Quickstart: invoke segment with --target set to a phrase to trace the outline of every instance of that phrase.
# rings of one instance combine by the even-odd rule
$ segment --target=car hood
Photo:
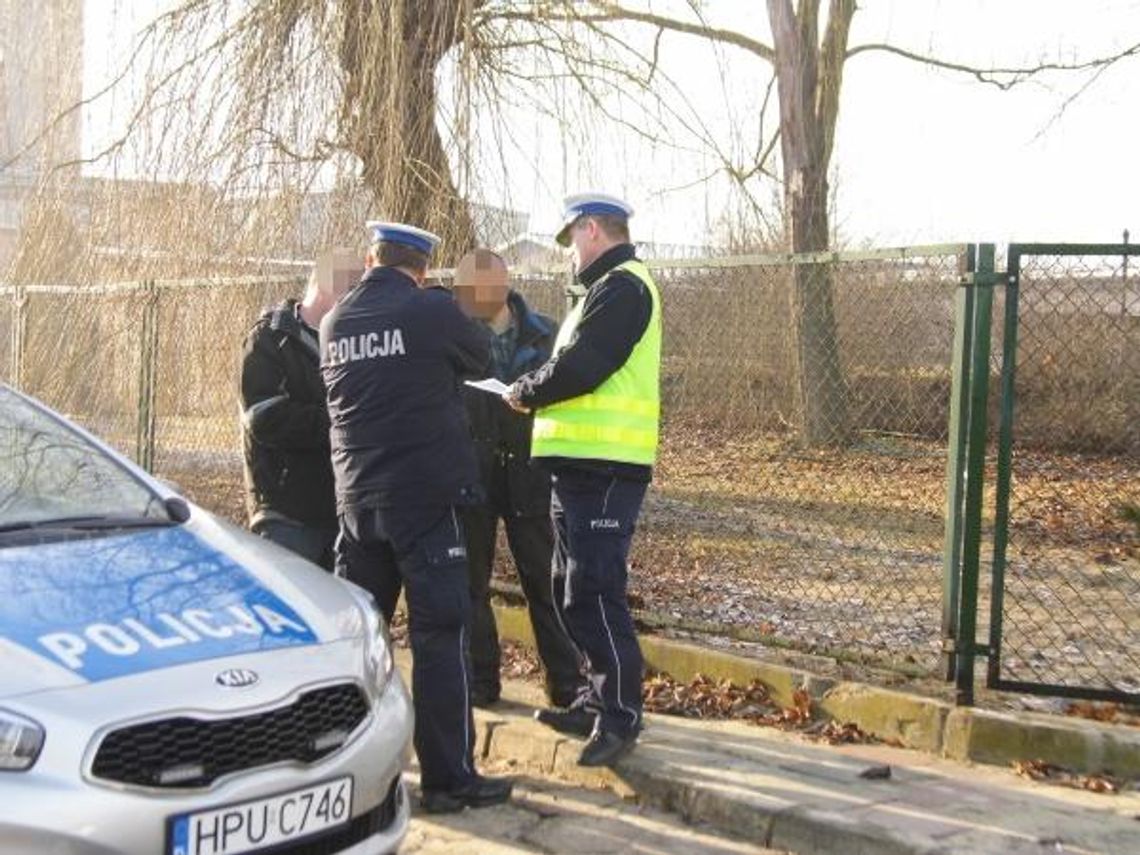
[[[257,651],[321,644],[361,634],[364,616],[348,585],[289,552],[194,508],[191,520],[183,525],[0,549],[0,699],[46,689],[114,679],[156,669]]]

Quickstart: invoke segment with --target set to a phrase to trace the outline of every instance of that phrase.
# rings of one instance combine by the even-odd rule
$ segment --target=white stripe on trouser
[[[470,700],[466,662],[464,637],[465,627],[460,625],[459,651],[461,671],[463,675],[464,721],[463,768],[469,772],[473,772],[469,759],[471,755],[471,745],[469,723],[471,716],[469,704]],[[463,546],[463,540],[454,506],[451,506],[451,513],[458,546]]]
[[[636,728],[639,723],[639,715],[634,711],[623,704],[621,694],[621,669],[620,660],[617,653],[616,646],[605,612],[603,597],[599,593],[598,601],[603,623],[608,636],[616,668],[616,681],[617,703],[619,708],[631,716],[632,726]]]
[[[463,675],[464,717],[464,723],[463,768],[468,772],[473,772],[470,762],[471,752],[470,732],[468,723],[471,717],[469,705],[470,701],[466,663],[464,653],[464,637],[465,627],[461,626],[459,640],[460,667]]]
[[[570,631],[561,613],[565,607],[565,595],[569,589],[568,576],[564,576],[564,585],[561,602],[557,602],[558,598],[554,583],[554,576],[552,571],[551,578],[551,594],[556,620],[563,633],[577,653],[580,659],[588,661],[588,655],[579,645],[577,641]]]
[[[563,576],[564,584],[561,598],[557,597],[558,593],[555,588],[554,563],[554,554],[552,554],[551,561],[550,590],[555,616],[562,631],[577,653],[580,660],[590,661],[587,653],[578,643],[563,618],[563,611],[565,607],[567,593],[571,593],[569,573],[567,567],[563,566]],[[567,540],[569,526],[565,522],[565,510],[563,506],[562,511],[564,527],[567,531],[567,539],[558,534],[558,526],[551,517],[551,524],[556,540],[553,550],[558,551],[560,541],[563,553],[568,552]]]
[[[603,517],[607,510],[609,498],[613,488],[616,484],[617,476],[612,477],[610,485],[608,486],[603,498],[601,513]]]

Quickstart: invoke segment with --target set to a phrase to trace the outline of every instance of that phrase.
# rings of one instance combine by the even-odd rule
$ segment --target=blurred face
[[[345,293],[359,282],[364,272],[364,265],[360,257],[351,251],[338,249],[323,253],[317,257],[306,295],[305,303],[311,314],[317,321],[325,315]]]
[[[316,260],[315,271],[319,291],[332,298],[334,302],[359,282],[364,272],[364,263],[358,255],[348,250],[339,249],[321,254]]]
[[[505,262],[493,252],[483,249],[476,249],[464,256],[457,265],[453,289],[456,298],[461,307],[469,316],[483,320],[492,320],[506,303],[509,289],[508,282],[508,272]]]

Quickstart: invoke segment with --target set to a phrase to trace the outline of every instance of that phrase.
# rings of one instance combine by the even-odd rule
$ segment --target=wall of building
[[[81,110],[62,117],[60,113],[82,99],[83,69],[83,0],[0,0],[0,277],[7,267],[18,237],[29,189],[54,167],[64,163],[77,161],[81,154]],[[62,178],[79,175],[78,164],[65,168]]]

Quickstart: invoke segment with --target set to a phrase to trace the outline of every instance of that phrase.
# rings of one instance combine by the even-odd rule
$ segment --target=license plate
[[[234,855],[257,851],[346,824],[351,819],[353,778],[345,777],[265,798],[177,816],[169,821],[169,855]]]

